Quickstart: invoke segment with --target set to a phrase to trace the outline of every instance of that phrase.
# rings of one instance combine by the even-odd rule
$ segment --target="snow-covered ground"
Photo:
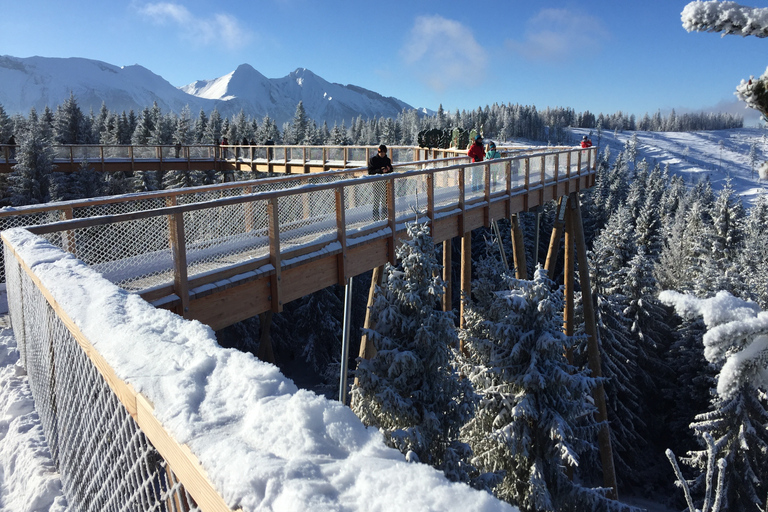
[[[9,323],[5,290],[0,288],[0,512],[53,511],[66,510],[66,500],[61,491],[61,482],[49,456],[24,369],[18,364],[18,354]],[[645,158],[651,163],[669,164],[671,172],[682,175],[691,181],[709,177],[714,188],[719,188],[729,176],[736,190],[742,194],[746,206],[768,187],[768,183],[757,178],[757,167],[768,155],[768,131],[754,128],[708,132],[680,133],[624,132],[620,133],[604,132],[598,141],[597,133],[591,132],[592,140],[602,151],[609,145],[614,156],[635,133],[639,143],[639,159]],[[753,167],[748,156],[754,143],[756,149],[758,164]],[[651,502],[636,503],[654,511],[667,510]],[[574,141],[579,139],[590,130],[574,130]],[[270,475],[276,480],[280,475]]]
[[[732,181],[732,186],[742,197],[747,208],[762,193],[768,192],[768,181],[759,179],[757,172],[762,162],[768,159],[768,130],[761,128],[743,128],[727,130],[692,132],[625,132],[603,131],[599,139],[596,130],[581,129],[573,130],[574,140],[578,140],[584,135],[590,136],[595,146],[599,146],[599,152],[602,156],[606,146],[610,148],[611,162],[635,133],[638,143],[638,162],[644,158],[652,166],[657,162],[663,167],[667,164],[671,172],[683,176],[687,182],[693,183],[699,180],[709,178],[715,190],[720,189],[729,177]],[[754,144],[755,164],[750,163],[750,151]]]

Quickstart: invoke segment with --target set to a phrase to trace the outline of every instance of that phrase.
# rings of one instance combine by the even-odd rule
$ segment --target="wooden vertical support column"
[[[371,309],[375,296],[375,290],[377,286],[381,286],[383,279],[384,266],[380,266],[373,269],[372,274],[371,282],[369,290],[366,312],[363,329],[371,329],[375,328],[376,321],[371,314]],[[377,352],[376,347],[365,331],[364,332],[361,341],[359,352],[360,359],[371,359]]]
[[[189,307],[189,296],[186,253],[185,233],[184,224],[183,213],[173,213],[168,216],[169,226],[169,242],[174,263],[174,291],[181,301],[180,307],[176,309],[176,313],[186,318]],[[178,203],[176,196],[170,196],[166,198],[166,206],[174,206]]]
[[[566,212],[568,205],[568,196],[558,198],[558,205],[557,212],[551,235],[550,243],[544,267],[550,279],[554,279],[554,269],[556,265],[564,226],[566,222]]]
[[[602,377],[601,359],[597,334],[595,310],[592,298],[586,247],[578,194],[574,193],[570,196],[568,213],[572,215],[571,224],[573,228],[579,269],[579,276],[582,298],[585,329],[588,339],[588,361],[592,376],[597,378]],[[618,500],[618,490],[612,451],[604,386],[599,382],[593,391],[595,403],[598,409],[597,419],[602,425],[598,433],[598,442],[604,478],[604,486],[613,489],[609,494],[610,499]]]
[[[461,254],[461,287],[462,299],[460,307],[460,327],[465,328],[465,304],[471,297],[471,230],[462,235]],[[463,351],[463,340],[459,348]]]
[[[272,322],[273,312],[270,310],[259,314],[260,334],[259,348],[257,354],[257,358],[263,361],[275,364],[275,360],[270,335],[270,330]]]
[[[335,189],[336,211],[337,238],[341,246],[341,250],[337,256],[338,284],[341,285],[349,286],[346,271],[347,247],[346,228],[345,211],[344,189],[341,187]]]
[[[278,202],[278,198],[272,198],[268,200],[267,208],[270,255],[270,262],[275,268],[270,280],[270,295],[271,307],[272,312],[278,313],[282,312],[283,306],[281,299],[281,261],[279,231]]]
[[[575,250],[575,244],[573,228],[573,215],[567,215],[565,219],[564,269],[564,293],[565,297],[564,322],[564,333],[569,337],[574,335],[575,329],[574,321],[575,273],[575,266],[574,262]],[[573,350],[570,346],[566,352],[566,357],[569,363],[573,365]]]
[[[518,214],[514,214],[510,217],[511,227],[511,233],[513,253],[513,258],[515,270],[515,275],[517,279],[527,279],[528,277],[527,267],[522,229],[521,228],[519,222]]]
[[[435,234],[434,231],[434,173],[426,174],[426,178],[427,184],[426,183],[427,193],[427,215],[429,220],[430,234],[433,238]]]
[[[452,239],[443,240],[443,280],[445,284],[444,293],[442,299],[442,310],[447,312],[452,310]]]

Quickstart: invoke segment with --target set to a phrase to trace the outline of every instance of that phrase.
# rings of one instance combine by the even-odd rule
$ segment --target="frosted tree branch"
[[[690,2],[681,13],[682,26],[688,31],[715,32],[721,32],[725,35],[730,34],[745,36],[768,37],[768,8],[758,8],[743,6],[733,1],[698,1]]]

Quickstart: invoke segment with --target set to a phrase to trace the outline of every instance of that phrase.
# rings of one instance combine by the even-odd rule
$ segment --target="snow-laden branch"
[[[724,35],[731,34],[745,36],[768,37],[768,8],[759,8],[744,6],[732,1],[719,1],[715,0],[705,1],[697,0],[686,5],[681,14],[682,25],[687,31],[720,32]]]

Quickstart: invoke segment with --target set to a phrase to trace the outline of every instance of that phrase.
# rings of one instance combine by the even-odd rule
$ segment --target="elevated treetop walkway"
[[[398,163],[392,175],[368,176],[365,168],[249,181],[11,209],[0,212],[0,228],[25,225],[102,273],[107,279],[161,307],[169,308],[188,318],[196,318],[217,330],[268,310],[280,311],[285,303],[331,285],[345,283],[347,279],[394,260],[395,243],[405,232],[404,223],[418,215],[430,222],[435,243],[446,240],[548,201],[593,185],[595,149],[547,148],[517,152],[501,159],[472,164],[465,156],[446,159]],[[375,196],[387,197],[386,218],[375,218],[372,206]]]
[[[314,173],[337,169],[364,167],[370,158],[376,154],[376,146],[306,146],[284,145],[143,145],[53,145],[55,172],[76,172],[84,165],[102,172],[116,172],[196,170],[204,171],[211,170],[222,172],[231,171],[254,171],[272,173]],[[394,163],[400,163],[466,155],[466,150],[418,148],[408,146],[391,146],[390,157]],[[17,162],[16,157],[17,146],[0,145],[0,173],[10,173]]]
[[[565,196],[577,197],[576,193],[595,184],[595,149],[548,148],[512,154],[497,160],[471,164],[464,156],[444,160],[400,162],[392,174],[368,176],[364,167],[320,174],[306,174],[205,187],[6,210],[0,213],[0,221],[27,227],[3,234],[7,286],[12,322],[48,439],[70,501],[81,510],[228,510],[231,479],[217,474],[213,454],[194,442],[177,440],[154,407],[167,401],[141,363],[132,375],[120,375],[113,362],[132,360],[127,334],[110,332],[110,314],[102,315],[98,307],[117,307],[127,319],[119,324],[137,331],[143,357],[163,358],[167,348],[198,345],[185,334],[177,341],[172,333],[186,332],[185,321],[177,316],[159,319],[164,326],[141,327],[150,307],[136,296],[217,329],[264,312],[279,312],[287,302],[395,261],[395,245],[405,233],[405,223],[417,218],[428,221],[436,244],[460,235],[466,248],[470,231]],[[182,365],[172,358],[161,361],[163,380],[186,390],[191,379]],[[198,426],[198,409],[170,417],[183,432],[211,433],[207,425]],[[222,355],[206,341],[202,345],[216,364],[226,365],[234,358]],[[462,254],[462,290],[469,293],[469,250]],[[248,411],[254,406],[247,395],[227,398],[244,402],[235,411]],[[93,296],[94,279],[104,284],[107,297]],[[238,432],[237,446],[249,446],[248,432]],[[387,208],[378,216],[372,205],[383,197]],[[183,404],[195,402],[202,390],[187,390],[197,395]],[[203,373],[209,363],[188,370]],[[84,321],[83,316],[97,315],[96,321]],[[88,307],[91,300],[98,302],[96,311]],[[124,289],[118,292],[103,278]],[[198,376],[191,384],[208,381]],[[601,435],[610,443],[606,427]],[[600,421],[605,422],[603,400]],[[98,350],[110,345],[108,354]]]

